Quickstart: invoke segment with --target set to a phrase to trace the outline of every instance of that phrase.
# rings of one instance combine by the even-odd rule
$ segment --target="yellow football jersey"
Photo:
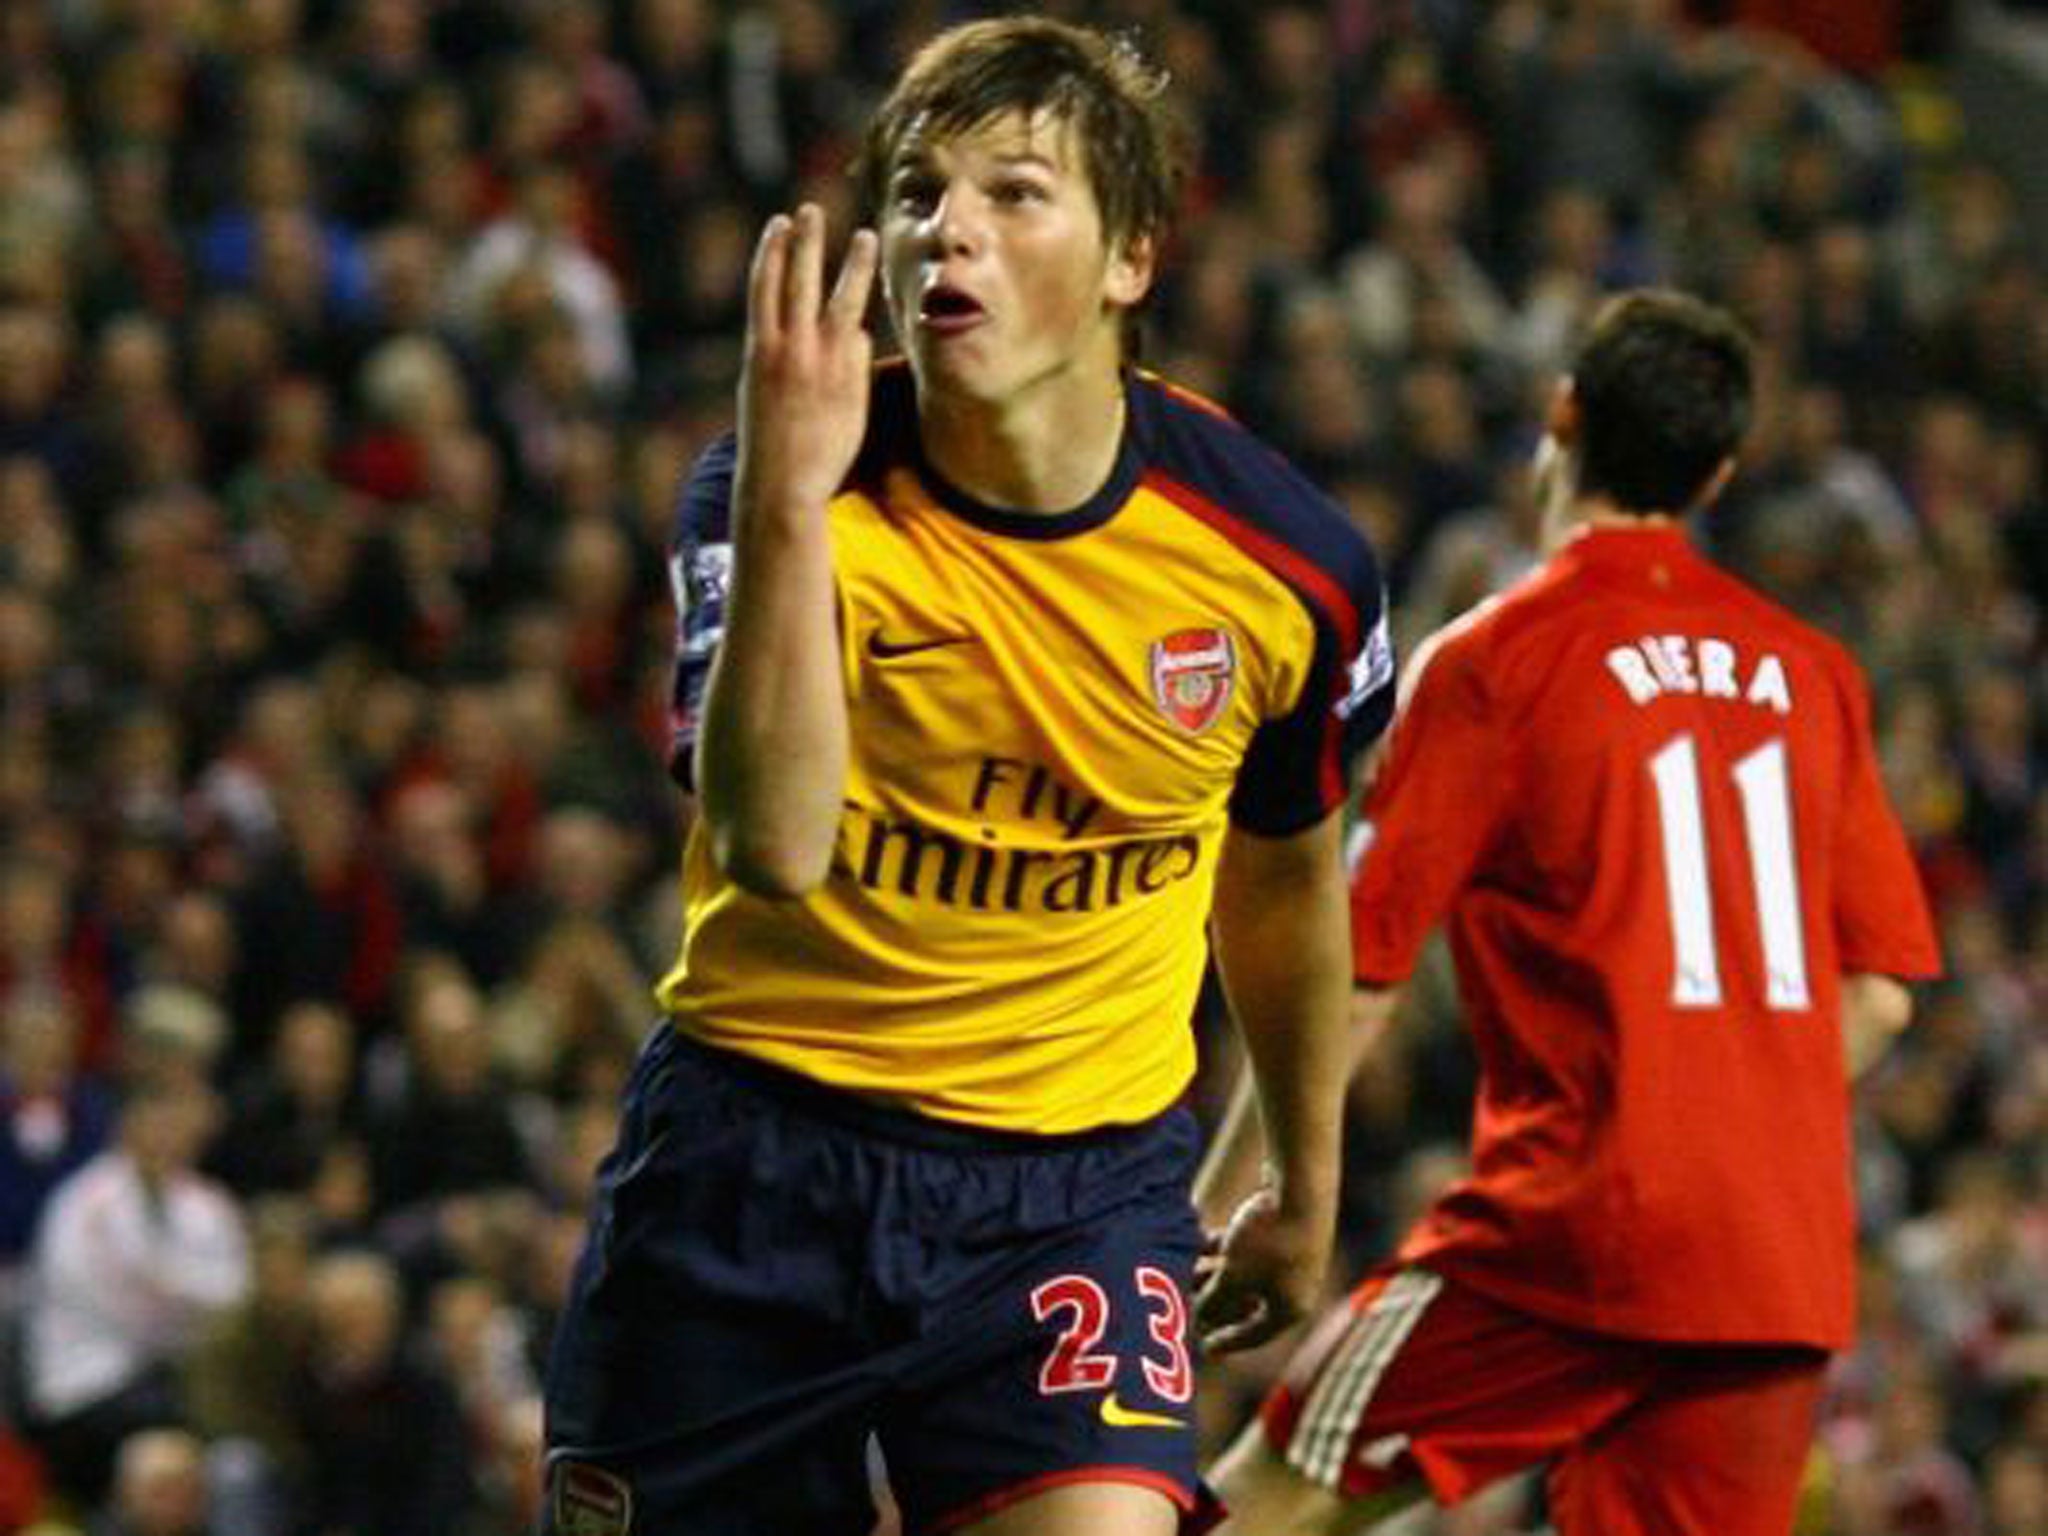
[[[830,875],[800,901],[753,898],[720,875],[700,834],[684,850],[684,939],[658,995],[679,1026],[708,1043],[953,1122],[1048,1135],[1143,1120],[1173,1103],[1195,1067],[1190,1017],[1206,959],[1206,919],[1225,825],[1277,836],[1313,825],[1343,800],[1348,759],[1385,725],[1393,671],[1379,574],[1363,538],[1278,456],[1214,409],[1144,375],[1130,379],[1126,438],[1109,481],[1085,506],[1053,516],[983,507],[946,484],[922,458],[908,369],[878,369],[867,439],[855,469],[829,509],[852,757]],[[674,761],[685,772],[703,678],[722,631],[733,446],[729,438],[706,452],[684,493],[674,565],[679,612]]]

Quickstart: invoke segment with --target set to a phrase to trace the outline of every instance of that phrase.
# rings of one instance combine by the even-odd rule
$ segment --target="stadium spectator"
[[[340,1251],[317,1261],[310,1276],[311,1344],[295,1399],[309,1465],[301,1510],[304,1528],[334,1536],[440,1536],[457,1529],[475,1499],[469,1451],[457,1398],[444,1374],[415,1351],[405,1329],[404,1300],[396,1268],[375,1252]]]
[[[310,1351],[313,1320],[310,1286],[314,1231],[307,1207],[288,1198],[265,1197],[249,1207],[251,1282],[246,1296],[211,1319],[183,1361],[179,1384],[185,1422],[209,1444],[234,1446],[241,1461],[244,1492],[260,1489],[261,1502],[288,1509],[303,1494],[310,1456],[301,1409],[304,1365]]]
[[[104,1083],[78,1070],[77,1022],[58,995],[28,991],[15,993],[0,1010],[0,1278],[0,1295],[12,1296],[14,1278],[25,1257],[42,1210],[53,1190],[100,1151],[113,1131],[114,1109]]]
[[[61,1184],[50,1198],[32,1250],[24,1317],[25,1399],[34,1433],[50,1458],[52,1474],[61,1490],[90,1504],[105,1487],[117,1446],[134,1430],[180,1421],[175,1372],[211,1317],[242,1297],[249,1281],[243,1218],[229,1193],[193,1169],[216,1113],[207,1089],[183,1076],[137,1081],[122,1108],[116,1143]]]
[[[203,1441],[179,1427],[141,1429],[124,1439],[117,1452],[112,1489],[105,1507],[88,1522],[88,1536],[210,1536],[208,1479]]]
[[[350,1015],[332,1002],[310,998],[288,1005],[278,1019],[266,1060],[252,1064],[231,1095],[227,1118],[209,1153],[209,1165],[244,1200],[266,1193],[305,1193],[314,1184],[324,1161],[338,1144],[361,1136],[364,1128],[359,1096],[355,1028]]]

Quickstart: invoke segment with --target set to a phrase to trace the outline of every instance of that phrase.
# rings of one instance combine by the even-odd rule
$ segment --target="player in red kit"
[[[1547,1463],[1551,1517],[1561,1536],[1786,1536],[1828,1352],[1851,1339],[1853,1235],[1847,1082],[1908,1019],[1906,980],[1934,975],[1939,959],[1916,870],[1880,784],[1864,683],[1848,654],[1694,553],[1682,524],[1726,485],[1751,409],[1751,354],[1742,332],[1720,311],[1674,293],[1639,292],[1602,309],[1555,398],[1537,469],[1552,554],[1538,572],[1441,632],[1418,652],[1365,812],[1370,831],[1352,888],[1357,1008],[1368,1035],[1385,1023],[1431,929],[1444,921],[1480,1066],[1470,1174],[1427,1211],[1388,1263],[1313,1331],[1261,1413],[1213,1474],[1244,1536],[1350,1531],[1427,1495],[1452,1504],[1506,1474]],[[1221,1144],[1205,1184],[1212,1202],[1248,1155],[1242,1131]]]

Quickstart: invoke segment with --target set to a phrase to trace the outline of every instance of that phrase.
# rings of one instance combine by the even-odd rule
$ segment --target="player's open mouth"
[[[922,295],[919,311],[919,323],[923,328],[944,335],[958,334],[971,329],[987,318],[987,312],[978,300],[964,290],[941,282],[927,288]]]

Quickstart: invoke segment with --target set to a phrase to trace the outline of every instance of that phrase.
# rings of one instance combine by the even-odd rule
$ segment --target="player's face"
[[[1072,125],[1043,113],[1031,119],[1011,111],[953,138],[909,136],[891,171],[880,220],[885,295],[896,330],[924,390],[988,405],[1014,404],[1041,390],[1113,375],[1121,360],[1120,315],[1143,296],[1150,279],[1149,254],[1107,248],[1099,208]]]

